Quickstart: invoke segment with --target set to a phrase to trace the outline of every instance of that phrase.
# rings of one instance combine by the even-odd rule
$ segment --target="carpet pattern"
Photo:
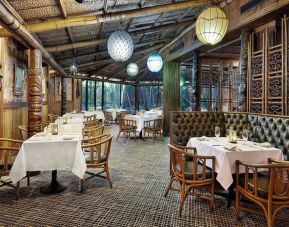
[[[99,178],[93,178],[85,183],[85,190],[82,194],[78,191],[79,185],[78,178],[69,171],[58,171],[58,180],[67,182],[69,186],[67,190],[59,194],[53,195],[44,195],[39,192],[39,187],[51,180],[51,172],[43,172],[39,175],[31,178],[31,186],[27,188],[25,178],[21,183],[21,197],[19,201],[15,201],[15,192],[10,188],[6,187],[0,188],[0,226],[224,226],[266,226],[265,218],[261,216],[242,212],[240,221],[236,221],[236,211],[233,203],[230,209],[226,209],[226,200],[222,197],[216,196],[215,210],[211,211],[208,202],[189,196],[185,203],[182,217],[178,218],[178,193],[169,191],[168,198],[163,197],[169,176],[168,153],[167,142],[157,142],[137,140],[127,140],[125,144],[122,138],[117,141],[114,135],[110,160],[110,169],[114,189],[110,189],[107,181]],[[276,222],[274,226],[289,226],[289,223]],[[112,131],[116,136],[116,128],[112,126]]]

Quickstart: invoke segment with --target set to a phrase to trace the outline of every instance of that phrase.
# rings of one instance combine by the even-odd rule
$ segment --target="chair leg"
[[[109,169],[108,163],[106,163],[105,165],[105,169],[108,182],[109,180],[110,188],[112,188],[112,183],[110,174]]]
[[[212,210],[215,208],[214,201],[214,183],[212,183],[211,188],[211,193],[210,206]]]
[[[18,181],[16,185],[16,200],[19,200],[20,194],[20,182]]]
[[[167,197],[167,195],[170,189],[173,182],[173,178],[171,177],[167,186],[166,193],[165,191],[164,197]]]
[[[178,214],[180,216],[182,215],[182,211],[184,203],[186,197],[185,186],[186,185],[182,184],[181,187],[179,199],[180,199],[179,205],[179,209]]]
[[[134,138],[136,141],[136,129],[134,132]]]
[[[268,227],[272,227],[273,226],[272,215],[272,205],[269,201],[268,205],[267,218],[267,225]]]
[[[120,136],[121,130],[119,132],[116,140],[118,140],[119,136]]]
[[[240,220],[240,194],[238,189],[238,185],[237,187],[236,192],[236,212],[237,220]]]

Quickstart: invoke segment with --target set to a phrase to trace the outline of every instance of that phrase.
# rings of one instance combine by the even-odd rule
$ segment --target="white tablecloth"
[[[146,116],[142,115],[144,116],[134,115],[127,115],[126,114],[125,119],[130,120],[132,120],[136,121],[136,125],[137,127],[136,131],[138,132],[142,131],[142,130],[144,126],[144,121],[148,121],[157,119],[157,115],[156,117]]]
[[[216,156],[216,163],[215,170],[217,173],[217,181],[221,184],[224,189],[228,189],[233,182],[232,174],[234,174],[236,170],[236,160],[251,164],[264,164],[268,163],[268,158],[271,158],[279,160],[283,160],[283,154],[281,150],[276,148],[266,148],[260,147],[254,143],[249,141],[245,142],[240,140],[236,145],[238,149],[234,151],[230,151],[225,148],[221,145],[228,146],[227,138],[219,138],[218,142],[215,138],[209,138],[205,141],[201,141],[196,138],[191,138],[188,143],[186,147],[196,147],[198,155],[211,156]],[[244,173],[244,169],[240,168],[240,173]],[[207,163],[207,167],[211,167],[211,163]]]
[[[104,122],[105,118],[103,111],[86,111],[84,112],[85,116],[89,116],[96,115],[96,118],[103,121],[101,122]]]
[[[156,117],[162,115],[162,111],[160,110],[156,110],[158,111],[146,111],[143,115],[143,116],[150,117]]]
[[[35,135],[23,143],[13,165],[9,176],[13,183],[16,183],[26,176],[26,171],[38,171],[45,170],[49,171],[56,170],[70,170],[77,176],[82,179],[83,179],[86,169],[86,165],[85,158],[82,151],[81,146],[81,140],[79,136],[75,135],[73,139],[65,137],[71,140],[63,140],[63,136],[58,135],[56,136],[39,136]]]
[[[71,125],[75,125],[82,126],[83,124],[83,118],[73,118],[69,119],[68,117],[67,122],[67,124]],[[55,123],[58,124],[63,124],[63,120],[61,117],[60,119],[56,119]]]
[[[79,118],[83,119],[84,118],[84,114],[82,113],[75,113],[77,114],[70,113],[66,113],[68,114],[64,114],[63,116],[69,118]]]

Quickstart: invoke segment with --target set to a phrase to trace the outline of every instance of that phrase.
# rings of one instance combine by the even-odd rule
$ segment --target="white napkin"
[[[199,141],[207,141],[209,139],[205,136],[201,136],[203,137],[197,137],[196,139]]]
[[[66,140],[72,140],[78,137],[71,135],[63,135],[63,138],[61,139]]]
[[[223,147],[228,150],[232,151],[236,151],[237,146],[232,144],[224,144]]]
[[[260,147],[267,148],[271,148],[272,146],[269,142],[266,142],[258,144]]]

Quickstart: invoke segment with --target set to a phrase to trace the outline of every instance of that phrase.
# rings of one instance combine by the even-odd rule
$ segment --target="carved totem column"
[[[65,115],[63,114],[67,113],[67,79],[63,77],[61,77],[61,115]]]
[[[201,98],[200,100],[201,88],[200,79],[199,62],[200,64],[199,54],[197,51],[193,51],[192,56],[192,85],[193,89],[192,100],[193,105],[192,106],[192,111],[199,111],[200,109],[201,101],[200,103]]]
[[[38,49],[29,49],[28,52],[28,131],[29,137],[30,137],[38,132],[41,132],[42,112],[42,52]]]
[[[238,88],[238,111],[246,112],[247,111],[247,86],[248,58],[248,49],[250,34],[250,30],[243,30],[241,33],[241,41],[240,60],[240,70],[238,78],[239,87]]]

